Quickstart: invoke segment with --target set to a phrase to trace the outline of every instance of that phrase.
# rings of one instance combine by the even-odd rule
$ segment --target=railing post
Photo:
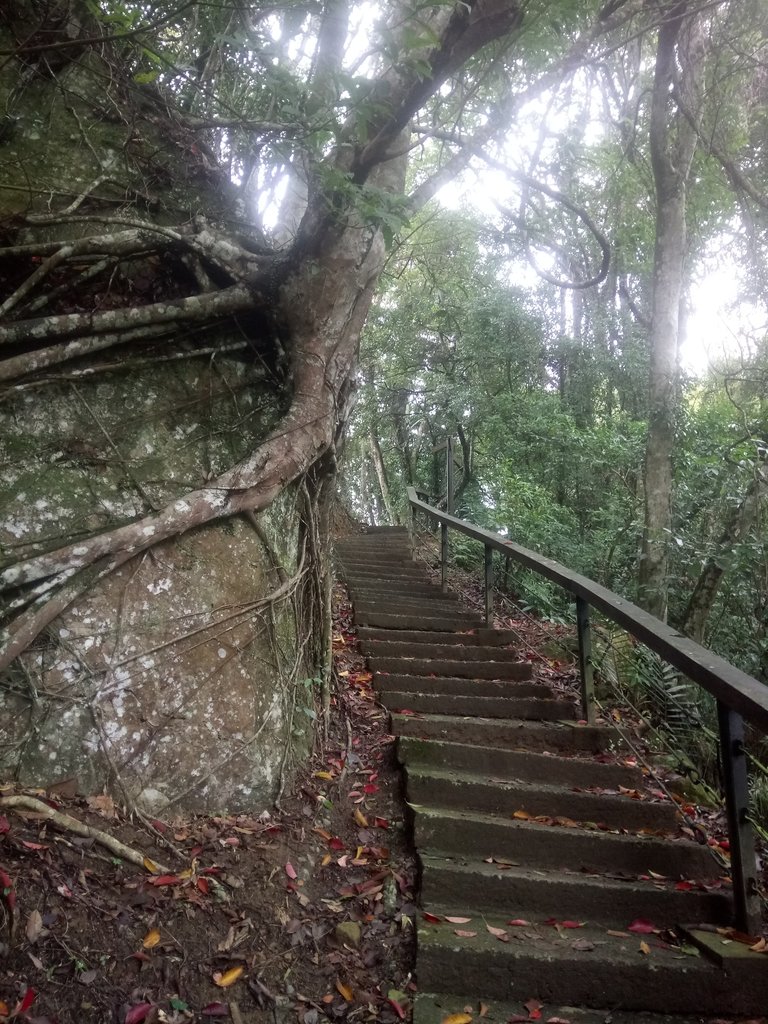
[[[756,872],[756,849],[754,832],[748,819],[749,797],[747,764],[744,743],[744,723],[741,715],[719,701],[717,703],[724,791],[729,833],[735,924],[736,928],[748,934],[759,933],[761,918]]]
[[[455,510],[454,501],[454,468],[453,437],[448,437],[446,443],[446,510],[449,515],[453,515]]]
[[[485,624],[488,629],[493,628],[494,591],[493,564],[493,550],[491,546],[486,544],[484,547],[484,580],[485,602]]]
[[[448,552],[448,527],[445,523],[441,523],[441,554],[440,558],[441,562],[441,584],[444,591],[447,586],[447,574]]]
[[[584,598],[576,597],[576,611],[579,663],[582,702],[585,718],[590,725],[594,724],[596,719],[594,684],[594,670],[592,661],[591,642],[591,631],[589,605]]]

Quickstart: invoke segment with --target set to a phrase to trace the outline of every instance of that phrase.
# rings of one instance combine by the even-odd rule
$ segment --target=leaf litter
[[[328,739],[288,784],[282,810],[238,815],[186,816],[142,826],[106,794],[79,797],[77,780],[33,796],[97,829],[105,830],[139,853],[143,868],[109,856],[91,840],[56,829],[38,815],[14,809],[0,816],[0,925],[8,952],[0,980],[0,1017],[54,1024],[131,1024],[249,1019],[257,1011],[287,1011],[300,1024],[353,1019],[393,1024],[408,1018],[416,987],[411,977],[417,909],[414,899],[415,862],[405,839],[398,773],[385,712],[377,705],[356,641],[345,592],[335,588],[334,655],[339,677]],[[3,796],[15,792],[11,785],[2,787]]]

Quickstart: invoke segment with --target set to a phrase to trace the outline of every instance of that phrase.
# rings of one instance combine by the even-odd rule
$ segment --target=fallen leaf
[[[759,939],[757,943],[756,943],[748,948],[754,952],[766,952],[768,949],[768,941],[764,937]]]
[[[651,922],[646,919],[638,918],[629,925],[627,929],[630,932],[638,934],[651,934],[657,931],[656,926]]]
[[[523,1004],[525,1008],[529,1011],[529,1020],[536,1020],[542,1018],[541,1009],[543,1005],[539,1000],[531,999]]]
[[[239,980],[244,972],[244,967],[240,965],[231,968],[225,972],[215,972],[213,976],[213,980],[216,985],[223,988],[229,987]]]
[[[354,998],[353,990],[341,982],[342,981],[336,980],[336,989],[342,996],[346,1002],[352,1002]]]
[[[529,812],[522,810],[517,810],[512,814],[513,818],[520,820],[530,820],[532,816]]]
[[[465,917],[450,916],[446,916],[445,921],[455,924],[465,924],[471,922],[471,918]]]
[[[324,780],[331,781],[334,777],[332,773],[328,771],[317,771],[313,773],[314,777]]]
[[[155,947],[161,942],[161,934],[158,929],[154,928],[147,933],[144,938],[142,943],[143,949],[150,949]]]
[[[530,925],[529,921],[522,919],[511,919],[506,922],[507,926],[522,927],[526,927]]]
[[[473,1017],[468,1013],[453,1013],[441,1019],[441,1024],[471,1024]]]
[[[436,915],[427,912],[423,912],[422,916],[424,920],[428,923],[435,924],[441,923],[442,918]]]
[[[641,941],[640,946],[640,950],[643,955],[649,955],[651,951],[650,946],[645,941]]]
[[[43,931],[43,923],[41,913],[37,910],[33,910],[29,916],[26,925],[26,937],[31,944],[36,943]]]
[[[364,828],[368,827],[368,821],[367,819],[358,808],[355,808],[353,815],[355,821],[359,826]]]
[[[298,876],[296,870],[290,862],[285,863],[285,872],[288,877],[293,880],[296,880]]]
[[[498,938],[508,935],[504,929],[491,926],[491,925],[486,924],[486,927],[489,933]]]
[[[455,929],[453,933],[459,937],[464,937],[469,938],[478,936],[476,931],[468,931],[459,929]]]
[[[141,1024],[147,1017],[154,1004],[150,1003],[141,1003],[130,1008],[127,1013],[125,1019],[125,1024]]]
[[[606,934],[616,937],[627,938],[631,935],[627,932],[616,930],[612,930],[608,929]]]
[[[109,819],[117,817],[114,801],[108,794],[103,793],[98,795],[87,797],[86,802],[90,809]]]
[[[484,1018],[487,1014],[490,1007],[486,1004],[480,1001],[479,1006],[479,1017]]]

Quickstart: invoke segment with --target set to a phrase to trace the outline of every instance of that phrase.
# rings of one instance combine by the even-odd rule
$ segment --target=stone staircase
[[[399,528],[374,529],[336,543],[338,569],[350,592],[359,638],[381,702],[391,713],[421,867],[422,915],[418,923],[417,979],[420,991],[414,1010],[414,1024],[437,1024],[455,1013],[482,1014],[490,1022],[537,1020],[561,1024],[658,1020],[665,1015],[683,1015],[690,1020],[768,1014],[768,957],[717,931],[731,922],[730,891],[714,855],[682,834],[676,804],[650,795],[641,770],[628,758],[604,756],[618,740],[610,727],[583,723],[577,706],[536,679],[531,665],[514,654],[510,632],[486,629],[479,614],[462,608],[456,596],[442,592],[413,561],[407,531]]]

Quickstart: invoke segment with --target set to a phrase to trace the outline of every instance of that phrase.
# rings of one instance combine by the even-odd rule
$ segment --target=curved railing
[[[414,488],[408,487],[408,498],[413,513],[422,512],[440,526],[442,582],[445,586],[448,558],[448,531],[454,530],[484,545],[485,618],[488,625],[493,623],[493,553],[497,552],[558,585],[575,598],[581,686],[585,717],[590,724],[595,721],[594,675],[591,654],[590,608],[594,608],[624,629],[716,699],[717,704],[724,791],[728,819],[736,927],[750,934],[756,931],[761,916],[757,881],[754,834],[749,819],[749,795],[747,762],[744,744],[744,720],[768,735],[768,686],[691,640],[639,607],[586,577],[572,571],[559,563],[431,505]]]

